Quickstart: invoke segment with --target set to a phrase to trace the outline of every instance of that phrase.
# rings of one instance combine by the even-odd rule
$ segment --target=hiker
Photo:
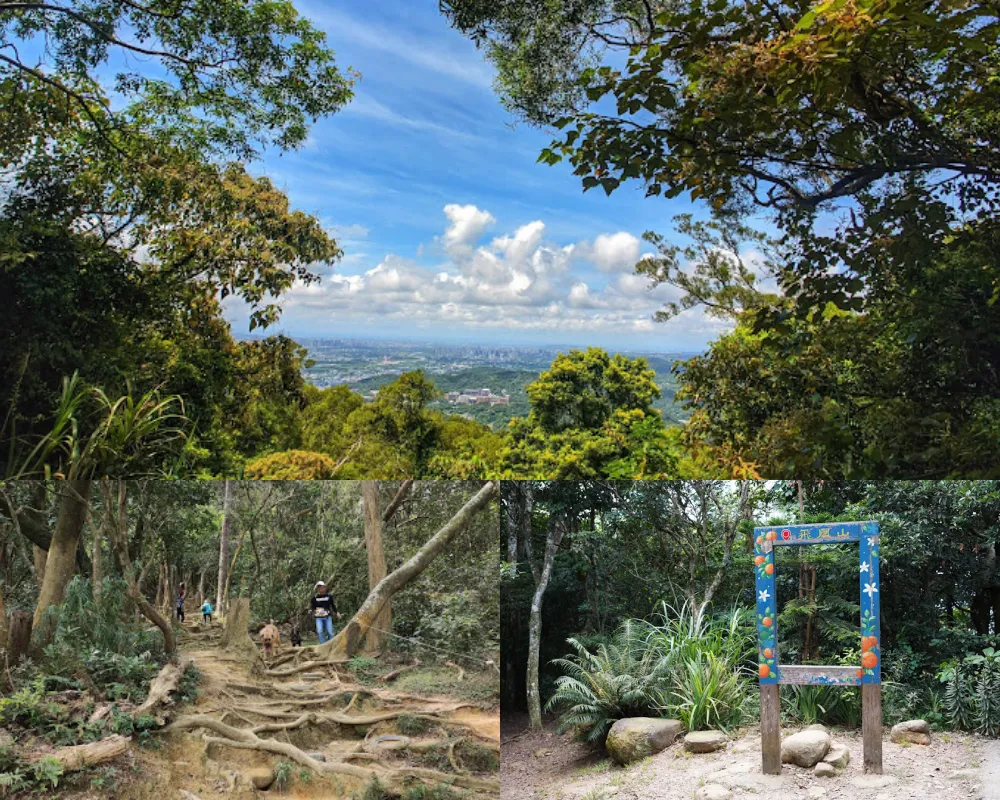
[[[176,608],[176,613],[179,621],[183,624],[185,620],[184,602],[185,600],[185,587],[183,581],[179,587]]]
[[[311,608],[315,620],[317,633],[320,645],[333,638],[333,627],[331,614],[335,613],[339,622],[342,618],[342,614],[338,611],[333,597],[328,592],[326,585],[323,581],[318,581],[314,587],[314,595],[311,601]]]
[[[212,620],[212,612],[213,610],[210,601],[206,599],[201,608],[203,619],[203,624],[210,624]]]

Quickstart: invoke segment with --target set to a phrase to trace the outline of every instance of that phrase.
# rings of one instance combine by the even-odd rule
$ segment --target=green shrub
[[[428,720],[424,719],[412,714],[402,714],[396,720],[396,727],[399,733],[408,736],[415,736],[425,732],[430,728],[432,723]]]
[[[588,741],[602,741],[615,720],[631,716],[677,716],[691,728],[737,726],[744,718],[754,691],[748,665],[753,656],[755,634],[749,612],[739,609],[713,618],[698,614],[689,604],[673,612],[665,605],[655,621],[629,620],[622,624],[608,642],[598,642],[593,653],[577,639],[568,640],[577,655],[552,661],[564,671],[546,708],[560,713],[560,731],[575,727],[579,737]]]
[[[290,762],[280,761],[274,768],[275,777],[274,784],[275,788],[279,791],[284,791],[290,786],[292,781],[293,766]]]
[[[994,738],[1000,737],[1000,652],[989,646],[980,654],[967,655],[962,661],[956,661],[946,664],[937,675],[945,687],[942,702],[944,722],[954,728],[975,731]]]

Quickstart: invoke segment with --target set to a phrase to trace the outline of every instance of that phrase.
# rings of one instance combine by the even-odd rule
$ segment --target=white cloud
[[[659,339],[673,335],[715,336],[726,326],[693,309],[664,324],[653,323],[652,317],[665,301],[677,298],[677,290],[668,286],[650,287],[648,278],[630,273],[623,265],[638,260],[638,239],[624,232],[597,235],[589,242],[561,245],[546,240],[546,225],[540,220],[531,221],[484,244],[478,244],[487,229],[496,222],[492,214],[474,205],[449,204],[443,208],[447,224],[440,238],[439,263],[428,265],[389,253],[373,267],[352,275],[334,274],[324,278],[320,285],[296,285],[288,295],[286,305],[293,307],[300,324],[307,321],[316,327],[325,319],[340,322],[351,319],[361,325],[401,325],[412,331],[425,326],[572,333],[581,337],[602,334],[650,335]]]
[[[640,252],[640,242],[638,238],[627,232],[621,231],[611,234],[602,234],[596,237],[589,249],[589,257],[599,269],[610,272],[615,271],[624,271],[631,272],[639,258]]]
[[[473,246],[489,226],[495,222],[495,218],[487,211],[480,210],[474,205],[447,204],[444,208],[444,212],[451,223],[444,233],[445,250],[452,254],[463,256],[470,254]]]

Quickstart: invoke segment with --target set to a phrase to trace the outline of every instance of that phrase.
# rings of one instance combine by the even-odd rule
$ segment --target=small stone
[[[827,790],[821,787],[812,787],[808,792],[806,796],[807,800],[821,800],[827,796]]]
[[[706,784],[695,791],[694,796],[694,800],[728,800],[732,795],[729,789],[717,784]]]
[[[822,761],[817,763],[814,769],[814,774],[818,777],[835,777],[839,774],[839,770],[832,764]]]
[[[260,790],[264,790],[270,787],[274,781],[275,777],[272,769],[268,767],[255,767],[246,771],[245,775],[252,783],[255,788]]]
[[[544,748],[539,748],[533,752],[533,758],[542,758],[546,757],[551,754],[551,750]]]
[[[894,728],[920,733],[930,733],[930,724],[925,720],[918,719],[914,720],[910,720],[898,723]]]
[[[317,761],[326,762],[327,758],[325,754],[317,752],[313,752],[311,753],[307,753],[307,755]]]
[[[688,752],[697,753],[704,753],[716,751],[726,746],[728,738],[723,732],[714,730],[706,731],[694,731],[687,734],[684,740],[684,747]]]
[[[682,723],[678,720],[652,718],[648,717],[636,717],[617,720],[608,733],[605,744],[608,753],[618,764],[626,765],[659,752],[671,745],[683,729]]]
[[[832,741],[828,733],[818,730],[805,730],[783,739],[781,743],[781,762],[794,764],[801,767],[811,768],[821,761],[830,749]]]
[[[839,743],[833,743],[830,749],[822,759],[824,763],[831,764],[839,770],[844,770],[850,762],[851,758],[850,752],[846,745]]]

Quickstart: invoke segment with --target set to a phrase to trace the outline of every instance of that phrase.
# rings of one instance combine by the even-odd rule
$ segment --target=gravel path
[[[843,774],[835,778],[818,778],[810,771],[785,764],[781,776],[764,776],[760,770],[760,735],[754,728],[733,739],[725,750],[705,755],[690,755],[676,744],[656,756],[623,769],[612,764],[602,752],[592,750],[548,728],[539,733],[506,735],[501,757],[501,800],[690,800],[699,786],[711,783],[730,789],[733,800],[767,797],[771,800],[941,800],[1000,800],[1000,743],[958,733],[935,734],[930,747],[897,745],[885,739],[883,746],[884,775],[865,775],[862,770],[862,744],[859,731],[833,731],[834,739],[848,746],[853,759]]]
[[[1000,800],[1000,741],[988,741],[984,743],[982,766],[984,794],[982,800]]]

